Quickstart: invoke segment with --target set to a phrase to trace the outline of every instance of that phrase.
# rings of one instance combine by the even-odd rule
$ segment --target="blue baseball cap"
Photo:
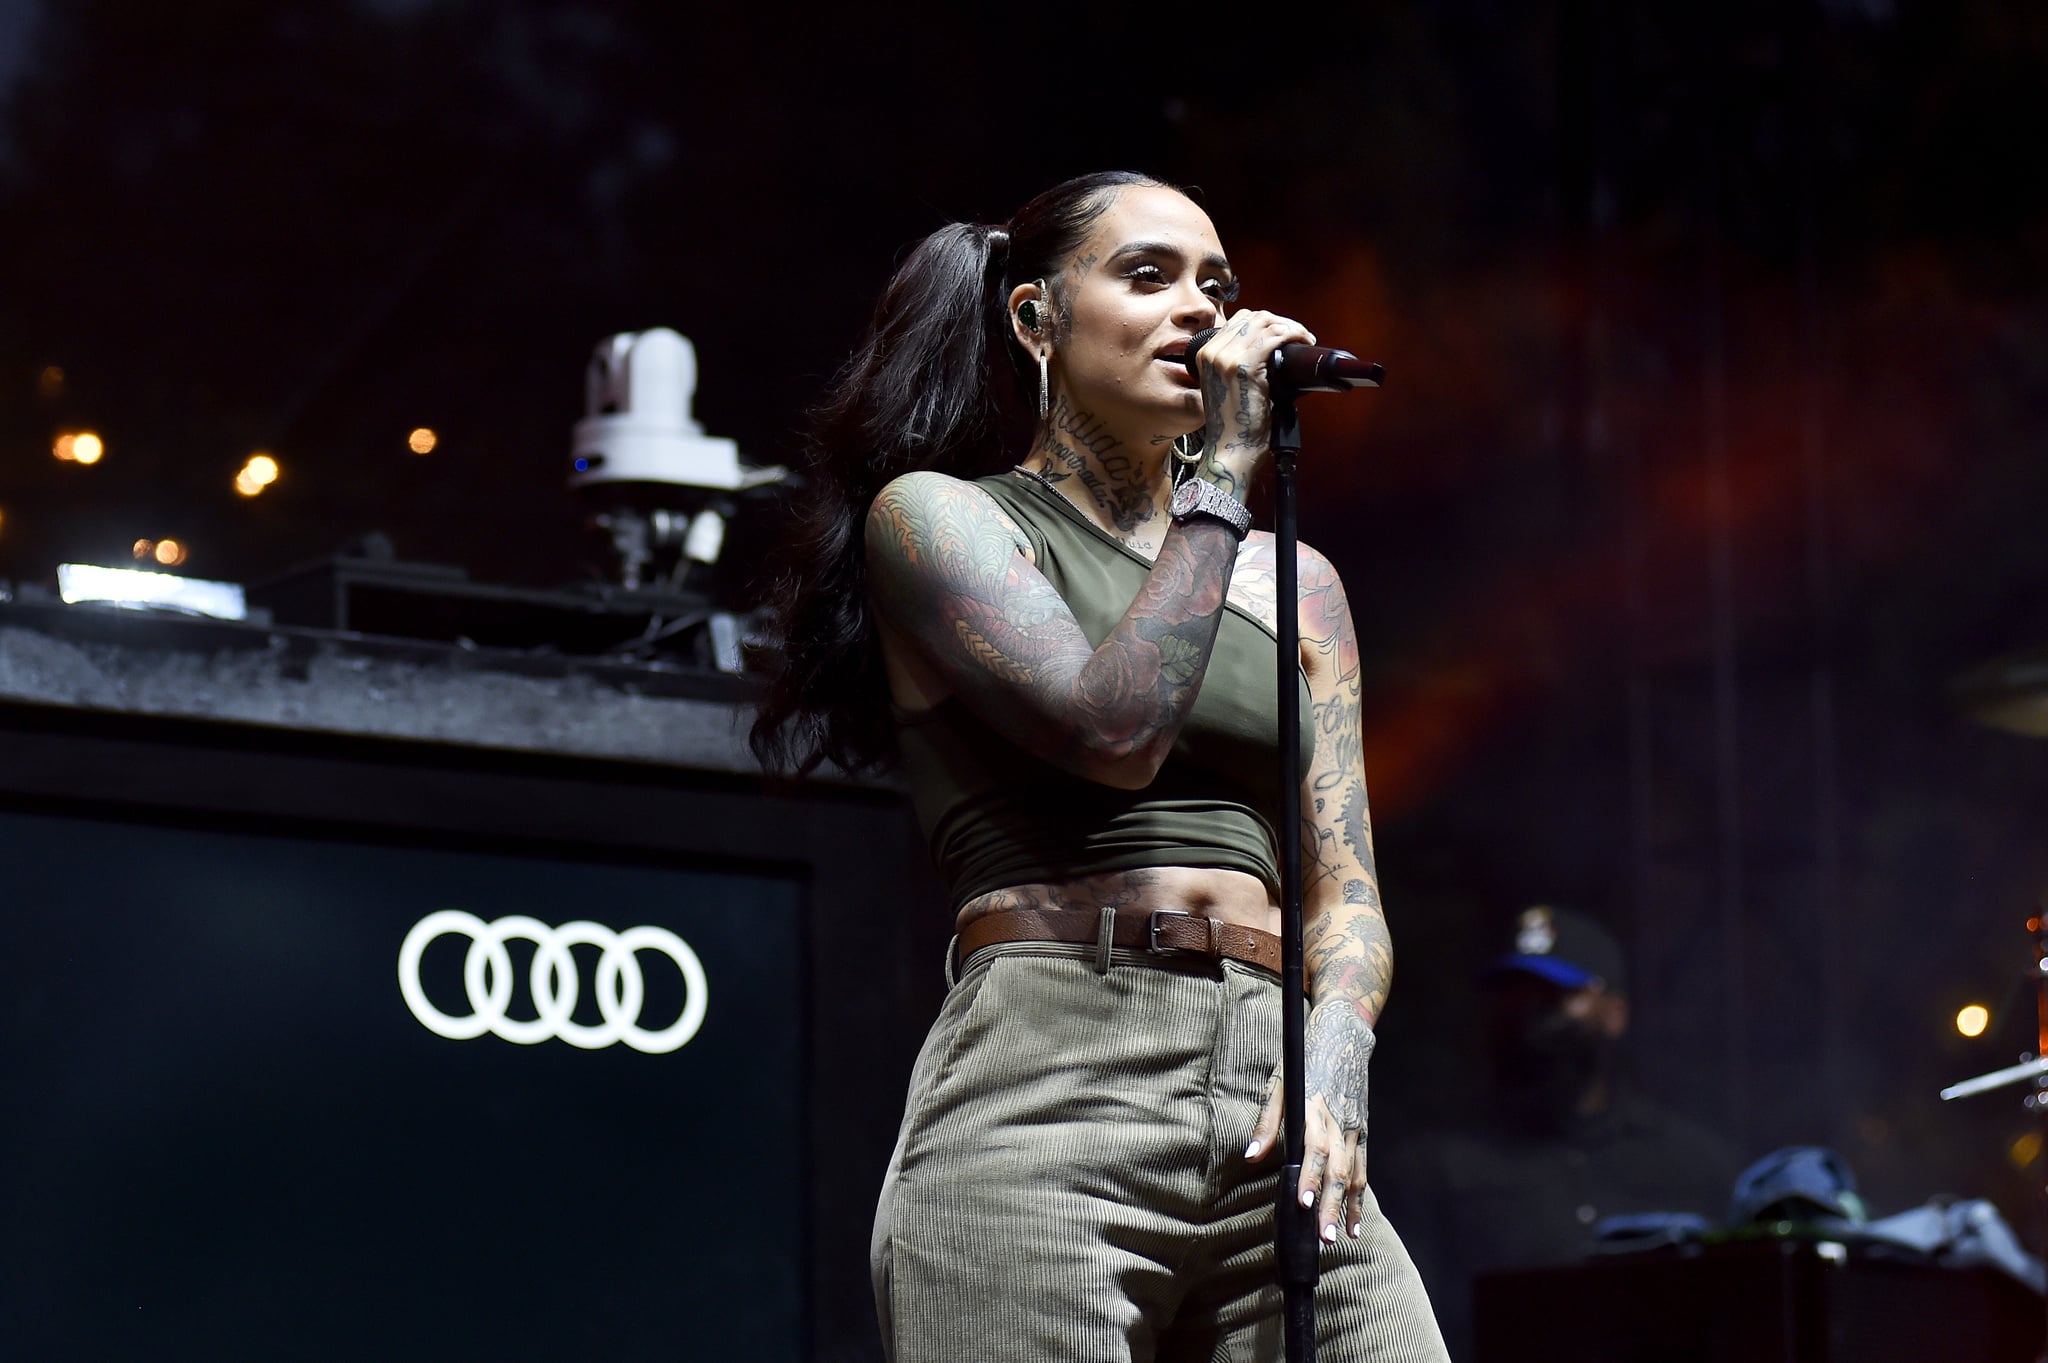
[[[1481,978],[1492,978],[1508,971],[1534,975],[1569,991],[1598,986],[1622,995],[1627,992],[1625,955],[1614,936],[1590,918],[1567,909],[1538,904],[1523,910],[1516,920],[1512,951],[1487,963]]]

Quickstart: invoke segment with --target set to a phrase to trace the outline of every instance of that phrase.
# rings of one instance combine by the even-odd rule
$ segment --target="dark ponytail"
[[[1126,171],[1072,179],[1036,197],[1002,227],[952,223],[920,241],[890,280],[860,344],[815,412],[803,466],[804,507],[772,595],[779,653],[749,739],[764,767],[808,772],[827,759],[849,773],[886,764],[896,756],[885,682],[865,591],[864,519],[875,494],[893,478],[913,470],[933,470],[968,479],[999,470],[1020,458],[1033,434],[1037,364],[1016,344],[1007,315],[1007,297],[1017,284],[1045,278],[1058,303],[1061,272],[1121,187],[1158,181]]]

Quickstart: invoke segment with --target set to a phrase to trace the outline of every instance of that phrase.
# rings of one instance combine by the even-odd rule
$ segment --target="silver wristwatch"
[[[1170,506],[1171,515],[1177,522],[1193,515],[1205,515],[1221,521],[1230,527],[1241,542],[1248,533],[1252,522],[1251,513],[1243,503],[1217,486],[1201,478],[1189,476],[1176,487]]]

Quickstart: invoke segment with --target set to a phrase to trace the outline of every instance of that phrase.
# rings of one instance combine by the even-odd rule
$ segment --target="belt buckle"
[[[1160,918],[1167,916],[1186,918],[1193,917],[1188,911],[1164,909],[1152,911],[1148,918],[1148,952],[1155,954],[1176,951],[1188,951],[1194,948],[1169,946],[1161,946],[1159,942]]]

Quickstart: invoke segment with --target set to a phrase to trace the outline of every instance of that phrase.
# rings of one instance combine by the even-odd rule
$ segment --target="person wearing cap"
[[[1476,1002],[1485,1010],[1488,1087],[1465,1096],[1477,1116],[1456,1127],[1420,1134],[1387,1153],[1372,1182],[1397,1220],[1438,1311],[1452,1357],[1470,1357],[1472,1282],[1481,1272],[1572,1263],[1586,1252],[1594,1223],[1613,1215],[1676,1211],[1720,1215],[1737,1164],[1725,1142],[1701,1126],[1652,1102],[1629,1082],[1622,1049],[1630,1018],[1626,960],[1619,942],[1593,919],[1569,910],[1536,905],[1519,914],[1506,951],[1482,968]]]

